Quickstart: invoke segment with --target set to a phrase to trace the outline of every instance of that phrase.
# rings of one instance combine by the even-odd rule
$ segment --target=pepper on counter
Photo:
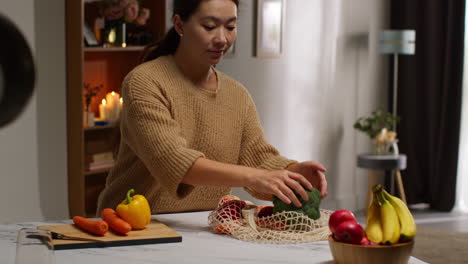
[[[137,230],[144,229],[146,225],[150,224],[151,218],[151,211],[147,199],[142,195],[132,195],[135,193],[134,189],[130,189],[127,193],[125,200],[117,206],[116,210],[119,216],[131,225],[132,229]]]

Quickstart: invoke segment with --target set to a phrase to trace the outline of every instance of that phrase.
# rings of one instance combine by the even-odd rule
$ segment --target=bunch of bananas
[[[366,220],[366,229],[365,229],[368,239],[375,243],[388,245],[397,243],[411,241],[414,237],[416,233],[416,225],[413,216],[404,202],[400,199],[387,193],[379,183],[373,187],[373,200],[369,208]]]

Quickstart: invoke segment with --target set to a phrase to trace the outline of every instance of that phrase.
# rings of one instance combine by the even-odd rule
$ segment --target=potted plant
[[[374,111],[368,116],[364,117],[360,117],[354,124],[354,128],[366,134],[374,141],[375,145],[375,154],[388,154],[392,152],[396,154],[398,153],[397,140],[397,136],[396,132],[392,130],[393,126],[399,122],[400,118],[392,113],[381,110],[383,109],[379,109]]]

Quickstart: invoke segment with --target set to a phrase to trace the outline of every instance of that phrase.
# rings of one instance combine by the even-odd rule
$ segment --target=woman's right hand
[[[272,171],[260,170],[262,171],[253,177],[253,183],[249,187],[254,190],[261,193],[272,194],[287,204],[293,203],[297,207],[301,207],[302,205],[295,194],[296,193],[304,200],[308,200],[308,195],[304,187],[310,190],[314,187],[306,178],[300,174],[286,170],[276,170]]]

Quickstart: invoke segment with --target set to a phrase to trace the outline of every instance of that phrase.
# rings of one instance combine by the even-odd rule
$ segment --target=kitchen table
[[[123,264],[192,263],[196,264],[215,263],[257,264],[262,263],[292,263],[296,264],[303,263],[334,263],[327,241],[293,244],[259,244],[241,241],[226,235],[214,233],[208,224],[208,212],[197,212],[193,213],[166,214],[152,216],[156,219],[170,227],[183,236],[182,242],[176,243],[115,247],[65,250],[55,250],[56,264]],[[24,227],[35,227],[40,225],[57,224],[69,224],[72,220],[66,220],[55,222],[35,222],[16,224],[0,225],[0,263],[14,264],[16,246],[15,244],[18,230]],[[411,256],[410,263],[426,263]]]

